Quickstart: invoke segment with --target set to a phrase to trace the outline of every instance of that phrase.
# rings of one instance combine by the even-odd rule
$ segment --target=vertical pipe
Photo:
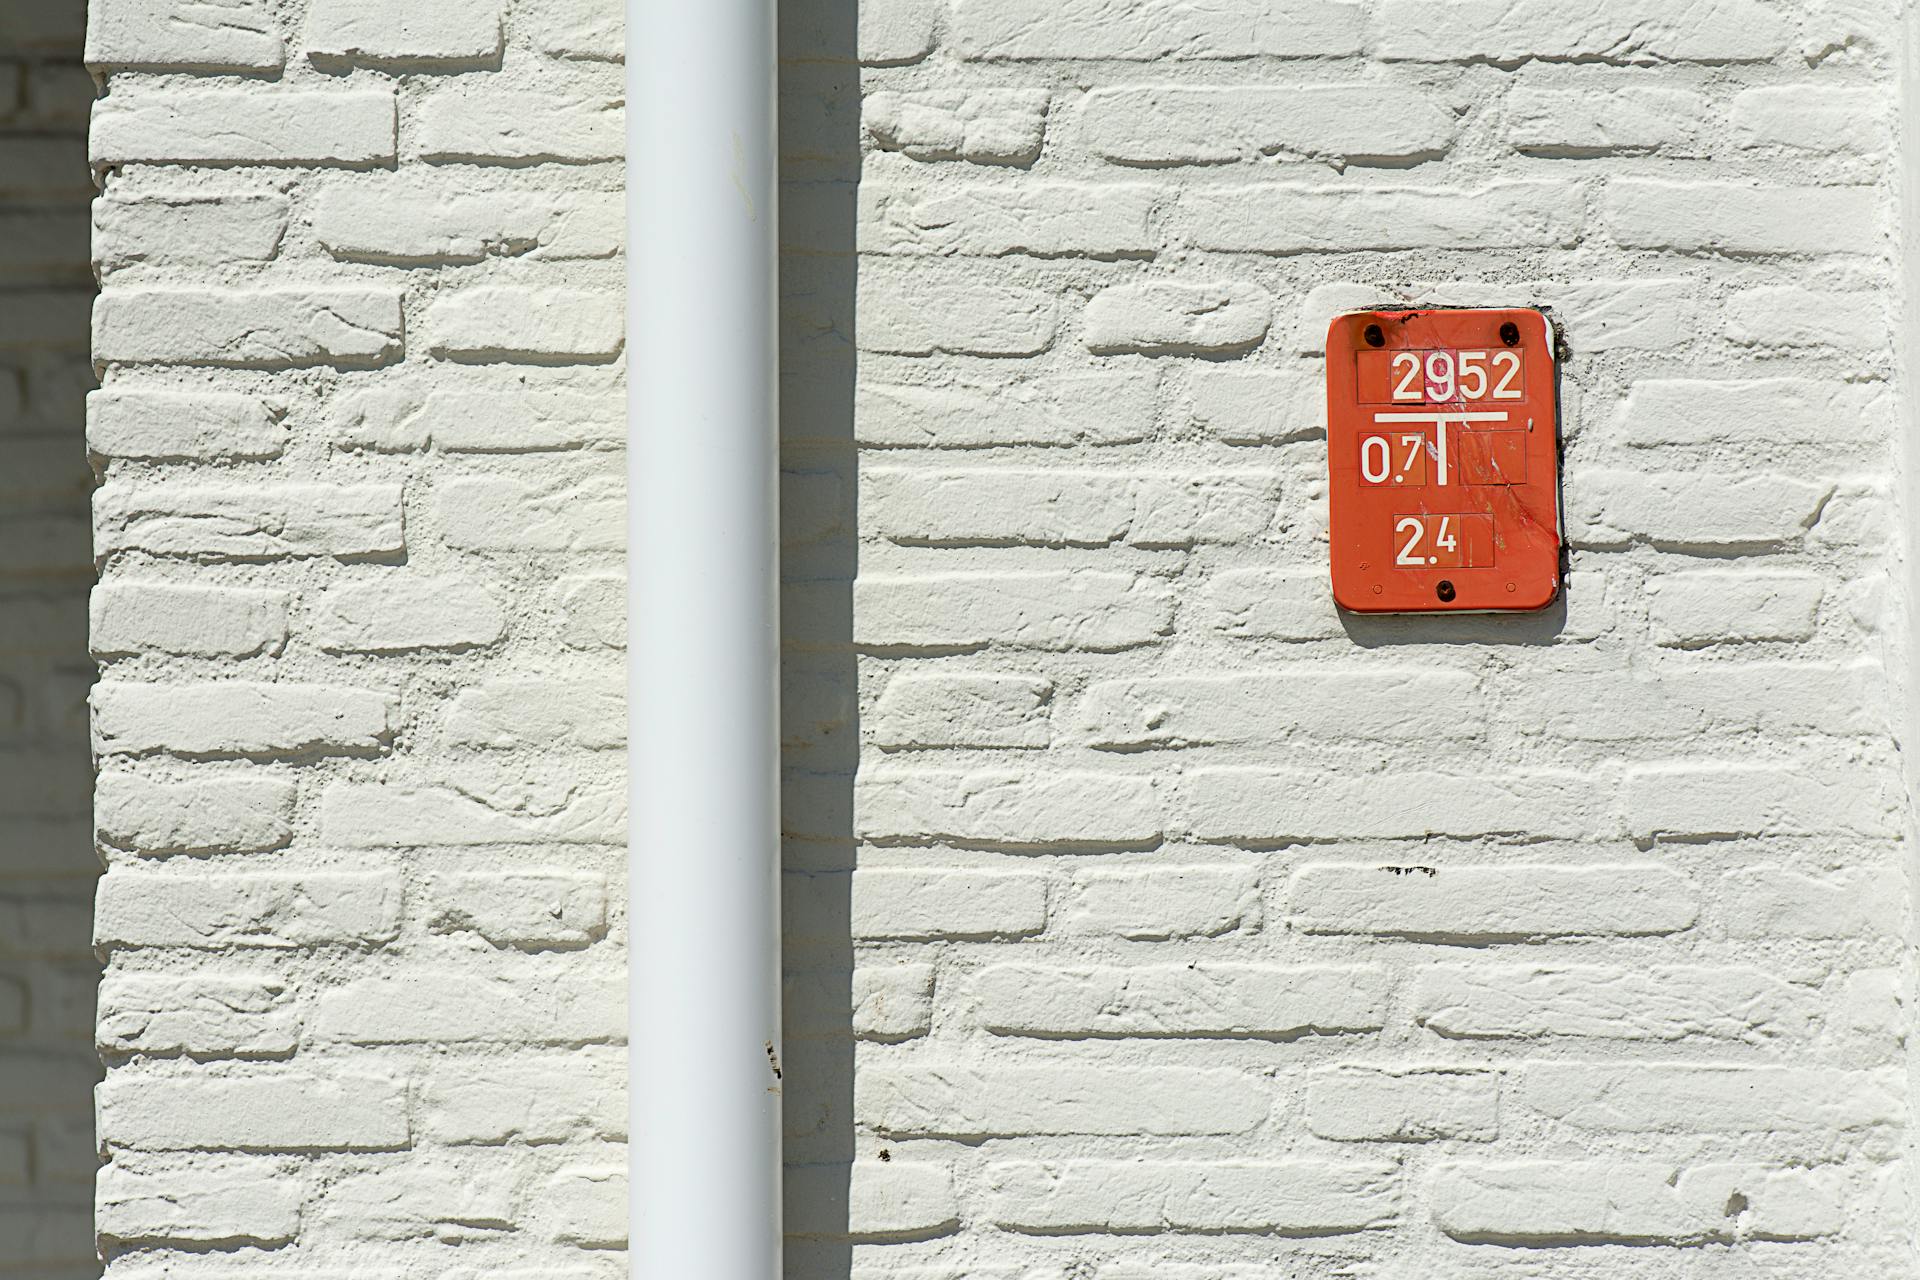
[[[650,1280],[772,1280],[780,1271],[779,924],[778,909],[775,0],[628,0],[629,384],[630,1027],[632,1275]]]
[[[1900,701],[1899,736],[1908,803],[1904,814],[1909,932],[1903,966],[1910,984],[1920,972],[1920,860],[1920,823],[1916,823],[1915,798],[1920,796],[1920,650],[1915,641],[1920,635],[1920,255],[1920,149],[1920,8],[1905,4],[1890,11],[1885,22],[1898,25],[1900,84],[1900,135],[1898,177],[1899,230],[1892,270],[1897,271],[1901,321],[1898,330],[1900,385],[1896,460],[1902,521],[1902,562],[1895,595],[1901,606],[1889,665]],[[1906,1213],[1901,1224],[1910,1270],[1920,1272],[1920,1131],[1909,1127],[1904,1168]],[[1907,1028],[1907,1085],[1910,1108],[1920,1096],[1920,1040]]]

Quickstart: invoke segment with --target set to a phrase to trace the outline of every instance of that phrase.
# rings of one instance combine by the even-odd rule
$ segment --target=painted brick
[[[213,875],[202,872],[190,874],[110,874],[99,881],[93,938],[98,947],[278,948],[391,941],[398,933],[402,899],[400,879],[390,872]]]
[[[1815,1025],[1811,995],[1757,969],[1745,967],[1667,966],[1646,968],[1540,964],[1479,967],[1432,967],[1419,974],[1414,997],[1416,1022],[1448,1038],[1522,1040],[1557,1036],[1636,1041],[1724,1040],[1763,1043],[1805,1038]]]
[[[478,872],[445,874],[434,878],[428,887],[428,928],[439,933],[471,932],[496,945],[530,948],[583,946],[605,935],[608,885],[604,876],[596,873],[530,870],[500,873]]]
[[[270,1151],[389,1150],[405,1147],[410,1137],[404,1082],[386,1076],[336,1070],[323,1075],[305,1071],[259,1068],[247,1074],[220,1076],[176,1076],[124,1071],[99,1086],[96,1097],[102,1141],[112,1147],[169,1151],[234,1149]]]
[[[283,847],[292,840],[296,787],[289,778],[218,774],[180,783],[160,782],[139,774],[110,769],[100,773],[96,788],[94,811],[96,835],[103,843],[151,855],[184,853],[259,852]]]
[[[1762,549],[1796,544],[1819,519],[1833,487],[1779,474],[1691,473],[1649,474],[1625,471],[1586,471],[1566,490],[1568,538],[1576,547],[1617,548],[1641,540],[1661,549],[1685,551],[1690,548]]]
[[[446,713],[445,730],[447,741],[466,746],[500,749],[527,747],[549,750],[566,748],[609,749],[626,745],[626,688],[624,680],[494,682],[467,689],[456,696]]]
[[[1154,843],[1162,831],[1162,804],[1156,779],[1135,775],[1061,771],[1037,777],[1016,769],[935,770],[901,767],[867,769],[855,785],[856,834],[868,839],[951,839],[1013,845],[1137,845]]]
[[[1731,341],[1750,347],[1834,347],[1880,349],[1889,342],[1889,318],[1885,298],[1863,290],[1822,290],[1791,286],[1774,286],[1743,290],[1730,297],[1725,309],[1725,333]]]
[[[288,227],[290,205],[286,197],[275,195],[206,195],[186,192],[102,198],[93,205],[93,260],[102,275],[139,266],[205,268],[232,261],[265,262],[276,258]]]
[[[374,0],[310,0],[304,48],[317,62],[329,58],[378,63],[473,63],[497,56],[502,46],[501,18],[502,0],[440,0],[426,9],[382,4]]]
[[[1550,771],[1513,771],[1501,776],[1462,776],[1424,772],[1396,774],[1391,799],[1382,799],[1379,776],[1362,774],[1317,774],[1302,770],[1278,771],[1249,768],[1202,768],[1187,775],[1185,791],[1195,833],[1204,840],[1273,841],[1291,839],[1366,838],[1419,838],[1435,835],[1470,836],[1523,832],[1537,837],[1575,837],[1591,833],[1600,822],[1592,798],[1576,775]]]
[[[1571,247],[1585,231],[1586,221],[1581,190],[1560,182],[1520,181],[1496,183],[1476,190],[1420,189],[1323,190],[1300,186],[1239,185],[1191,189],[1182,199],[1182,216],[1197,247],[1222,251],[1279,254],[1365,250],[1476,249],[1491,241],[1519,248]]]
[[[1687,929],[1697,919],[1698,895],[1683,875],[1659,865],[1440,867],[1313,863],[1294,873],[1288,893],[1292,927],[1306,933],[1359,933],[1431,939],[1515,939],[1606,935],[1657,936]]]
[[[587,94],[518,91],[456,83],[434,90],[417,108],[413,146],[424,160],[443,162],[507,161],[549,161],[578,162],[618,160],[623,156],[624,127],[621,101]]]
[[[345,1239],[360,1241],[437,1241],[445,1245],[496,1238],[520,1222],[520,1198],[511,1167],[434,1155],[349,1174],[332,1183],[320,1198],[317,1216],[322,1227]]]
[[[862,315],[857,337],[861,350],[902,355],[926,355],[938,352],[999,356],[1031,355],[1051,346],[1058,323],[1058,300],[1050,293],[1022,287],[984,284],[957,285],[920,281],[910,290],[898,283],[884,283],[877,277],[862,284]]]
[[[1647,585],[1649,618],[1657,644],[1691,649],[1719,643],[1808,640],[1814,636],[1825,588],[1819,576],[1784,572],[1752,573],[1707,570],[1667,574],[1651,579]]]
[[[104,292],[94,307],[94,358],[109,364],[189,364],[251,369],[283,369],[325,365],[347,368],[374,367],[400,358],[403,348],[400,294],[390,290],[294,289],[219,291],[121,289]]]
[[[253,588],[184,586],[166,583],[133,581],[107,583],[95,588],[90,601],[89,646],[96,657],[128,656],[148,652],[185,656],[245,658],[260,654],[279,654],[289,639],[289,613],[293,597],[289,592]]]
[[[1142,575],[1096,572],[1034,574],[945,573],[911,577],[863,576],[854,586],[854,641],[859,646],[969,650],[995,643],[1047,650],[1118,651],[1150,643],[1170,630],[1174,601],[1168,585]]]
[[[1104,0],[954,0],[950,29],[963,57],[974,59],[1109,59],[1147,62],[1165,59],[1234,59],[1265,55],[1287,57],[1338,56],[1359,53],[1364,41],[1364,14],[1360,5],[1349,0],[1259,0],[1222,7],[1180,7],[1163,11],[1114,6]]]
[[[905,94],[878,91],[867,95],[862,103],[862,122],[880,148],[901,152],[916,160],[964,160],[979,164],[1025,165],[1037,158],[1043,145],[1050,96],[1044,90],[1018,89],[974,91],[939,91]]]
[[[959,1206],[950,1169],[929,1162],[858,1160],[849,1165],[787,1167],[785,1190],[788,1230],[791,1235],[883,1240],[914,1239],[946,1234],[958,1225]]]
[[[392,696],[347,686],[229,682],[210,684],[173,684],[106,681],[95,686],[91,696],[95,747],[102,755],[140,755],[163,752],[192,757],[335,755],[375,755],[387,749],[397,726],[397,704]]]
[[[1526,154],[1559,157],[1592,157],[1639,154],[1661,151],[1682,154],[1700,154],[1700,139],[1713,124],[1713,107],[1704,95],[1683,90],[1636,87],[1603,91],[1546,89],[1523,84],[1515,87],[1504,100],[1505,135],[1514,148]]]
[[[1153,428],[1155,381],[1150,375],[1117,371],[1111,374],[1079,375],[1026,382],[925,386],[864,383],[859,390],[854,426],[860,445],[949,449],[1021,444],[1054,445],[1133,443],[1145,438]]]
[[[1840,1134],[1901,1123],[1905,1099],[1895,1074],[1810,1068],[1711,1064],[1534,1062],[1521,1072],[1510,1095],[1521,1105],[1580,1130],[1626,1133],[1681,1132]]]
[[[425,1076],[416,1096],[421,1133],[435,1140],[454,1144],[541,1143],[564,1142],[575,1138],[624,1139],[628,1128],[621,1063],[603,1055],[575,1051],[563,1056],[540,1055],[511,1061],[449,1062],[434,1066]]]
[[[396,107],[392,90],[290,90],[264,87],[242,89],[134,90],[103,97],[94,108],[89,136],[90,157],[96,167],[141,163],[178,164],[324,164],[369,165],[396,159]]]
[[[1069,1033],[1117,1037],[1136,1036],[1229,1035],[1278,1038],[1377,1030],[1385,1021],[1386,977],[1384,970],[1352,967],[1287,968],[1259,965],[1191,962],[1180,965],[1046,967],[1028,964],[1002,964],[985,969],[976,978],[973,991],[981,1026],[1002,1034]]]
[[[1842,833],[1895,838],[1903,827],[1900,794],[1891,777],[1875,772],[1864,778],[1856,768],[1789,768],[1715,761],[1638,766],[1628,769],[1623,788],[1625,810],[1635,834],[1697,836]]]
[[[624,8],[615,0],[554,0],[524,13],[516,14],[516,20],[530,28],[535,46],[548,55],[575,60],[618,62],[623,60],[625,43]]]
[[[1468,1242],[1518,1242],[1650,1244],[1700,1244],[1738,1239],[1807,1240],[1835,1234],[1842,1224],[1843,1188],[1834,1171],[1709,1164],[1680,1168],[1643,1162],[1520,1162],[1450,1163],[1437,1167],[1432,1176],[1434,1221],[1449,1237]]]
[[[310,1020],[312,1039],[364,1045],[442,1043],[472,1043],[557,1045],[618,1042],[625,1034],[624,981],[612,981],[603,974],[578,975],[550,986],[528,983],[529,972],[514,970],[492,977],[472,967],[412,969],[340,983],[321,995]]]
[[[1007,1162],[990,1165],[986,1172],[993,1221],[1013,1229],[1044,1233],[1128,1233],[1176,1230],[1265,1232],[1321,1235],[1392,1227],[1399,1211],[1400,1170],[1386,1162],[1293,1161],[1196,1163],[1077,1160],[1055,1164]]]
[[[290,1055],[296,1047],[300,1021],[288,984],[275,978],[239,975],[181,978],[127,975],[109,977],[100,984],[96,1042],[103,1054],[186,1055],[198,1058],[237,1057],[280,1057]]]
[[[876,468],[862,472],[861,505],[867,528],[896,542],[939,545],[1014,542],[1048,546],[1095,546],[1122,542],[1151,547],[1235,542],[1258,536],[1273,522],[1279,491],[1277,478],[1249,472],[1219,472],[1184,475],[1078,471],[1061,468],[1028,471],[1002,467],[971,471]]]
[[[541,191],[474,192],[450,183],[339,183],[323,189],[314,208],[315,235],[337,259],[402,265],[478,263],[493,258],[523,258],[536,261],[613,258],[622,251],[624,238],[623,212],[617,199],[593,194],[552,194]]]
[[[1041,932],[1046,922],[1046,885],[1042,876],[1017,872],[874,868],[858,870],[852,878],[849,929],[856,938],[917,938],[987,936],[1017,937]]]
[[[1898,934],[1906,917],[1900,898],[1882,892],[1874,875],[1853,869],[1835,874],[1806,874],[1789,869],[1759,867],[1730,872],[1721,879],[1720,894],[1728,932],[1736,938],[1804,938],[1891,937]]]
[[[1265,1118],[1268,1105],[1267,1089],[1255,1075],[1233,1070],[1174,1068],[1147,1070],[1078,1064],[985,1067],[932,1063],[922,1066],[870,1066],[856,1074],[854,1107],[859,1119],[883,1134],[955,1137],[1079,1134],[1165,1136],[1225,1134],[1245,1131]]]
[[[993,674],[932,675],[904,674],[891,680],[867,718],[868,739],[879,745],[914,746],[1045,747],[1050,739],[1049,711],[1054,686],[1044,678]]]
[[[438,298],[428,309],[426,320],[428,348],[436,356],[469,360],[545,360],[555,358],[600,361],[617,356],[624,342],[625,309],[621,298],[606,293],[558,289],[536,291],[486,287],[465,290]]]
[[[419,650],[458,650],[489,645],[504,637],[507,627],[506,608],[497,594],[481,584],[462,578],[418,576],[400,571],[369,581],[351,581],[327,589],[315,602],[315,615],[309,622],[314,641],[323,649],[338,652],[402,653]]]
[[[452,480],[436,487],[433,503],[449,544],[462,550],[530,552],[608,551],[622,549],[625,535],[625,484],[607,476],[574,483],[564,479],[528,482],[504,476],[479,476]]]
[[[1729,182],[1680,182],[1616,179],[1609,182],[1602,200],[1602,216],[1615,241],[1626,247],[1746,255],[1846,253],[1866,254],[1883,251],[1881,214],[1871,191],[1865,188],[1760,186]]]
[[[1447,1139],[1491,1141],[1499,1130],[1499,1074],[1493,1071],[1439,1067],[1380,1067],[1350,1064],[1316,1070],[1308,1077],[1305,1105],[1307,1127],[1315,1136],[1337,1141],[1377,1141],[1414,1142]]]
[[[1329,670],[1315,673],[1190,676],[1093,683],[1073,706],[1065,728],[1075,739],[1091,747],[1118,750],[1277,742],[1290,738],[1441,741],[1477,735],[1471,716],[1461,714],[1476,705],[1474,678],[1459,672],[1428,672],[1409,668],[1371,672]]]
[[[862,254],[1003,256],[1013,254],[1052,257],[1086,253],[1129,257],[1152,252],[1161,241],[1155,215],[1164,193],[1148,184],[1025,183],[1011,191],[1002,185],[944,183],[930,190],[865,182],[860,186],[858,247]]]
[[[1251,869],[1235,866],[1193,866],[1189,867],[1081,871],[1074,876],[1059,905],[1058,927],[1070,933],[1109,935],[1140,940],[1219,936],[1258,924],[1262,917],[1257,877]]]
[[[327,840],[354,848],[455,847],[502,844],[618,844],[625,839],[625,790],[610,784],[578,784],[552,797],[528,790],[512,776],[499,773],[459,779],[459,785],[337,782],[320,793],[320,827]]]
[[[268,0],[240,0],[206,6],[162,4],[149,0],[102,0],[88,6],[84,60],[92,66],[189,67],[202,70],[275,71],[284,65],[284,40]]]
[[[1230,353],[1255,347],[1266,338],[1271,322],[1272,298],[1262,287],[1242,282],[1206,282],[1151,281],[1140,284],[1116,286],[1102,291],[1089,301],[1085,317],[1084,342],[1089,350],[1099,354],[1131,353],[1164,354]]]
[[[1780,147],[1814,152],[1879,154],[1893,142],[1893,124],[1884,96],[1872,90],[1811,87],[1796,85],[1745,89],[1735,97],[1729,117],[1735,142],[1745,147]]]
[[[297,1238],[302,1218],[303,1179],[283,1161],[259,1157],[213,1157],[196,1160],[190,1167],[141,1167],[119,1159],[101,1169],[96,1184],[96,1230],[103,1241],[114,1244],[179,1245],[285,1245]]]
[[[115,459],[176,460],[270,459],[283,454],[289,433],[282,414],[260,398],[227,393],[183,394],[167,391],[103,389],[87,397],[87,446],[92,452]]]
[[[1398,161],[1444,153],[1453,141],[1456,121],[1440,102],[1418,91],[1378,86],[1290,88],[1190,88],[1171,86],[1098,89],[1088,95],[1079,111],[1081,141],[1093,152],[1117,163],[1149,165],[1229,163],[1274,155],[1335,158],[1345,162]]]
[[[1714,0],[1678,11],[1655,0],[1585,0],[1551,13],[1521,0],[1387,0],[1375,15],[1376,54],[1382,58],[1430,61],[1603,61],[1628,63],[1765,61],[1788,48],[1794,34],[1788,15],[1760,0]]]
[[[298,483],[266,483],[248,487],[110,483],[95,493],[94,505],[95,554],[132,551],[205,560],[270,560],[330,555],[342,559],[390,556],[406,549],[400,484],[341,485]]]

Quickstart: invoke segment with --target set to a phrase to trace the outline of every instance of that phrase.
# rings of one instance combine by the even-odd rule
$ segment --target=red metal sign
[[[1558,501],[1557,384],[1551,326],[1538,310],[1357,311],[1333,319],[1326,343],[1332,584],[1336,603],[1355,612],[1532,611],[1551,605],[1560,591],[1561,541]]]

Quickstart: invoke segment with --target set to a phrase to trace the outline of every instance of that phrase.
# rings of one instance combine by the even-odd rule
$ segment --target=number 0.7
[[[1391,395],[1394,402],[1442,402],[1458,400],[1521,400],[1525,394],[1518,383],[1522,364],[1519,353],[1511,350],[1434,350],[1394,352],[1390,360]]]

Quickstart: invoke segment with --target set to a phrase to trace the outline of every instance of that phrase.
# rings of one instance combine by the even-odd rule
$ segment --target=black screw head
[[[1363,330],[1363,337],[1369,346],[1377,348],[1384,346],[1384,332],[1379,324],[1370,324]]]
[[[1442,580],[1436,584],[1436,595],[1441,602],[1450,602],[1455,599],[1456,591],[1453,583],[1449,580]]]
[[[1509,321],[1503,323],[1500,328],[1499,334],[1504,344],[1510,347],[1517,345],[1520,339],[1520,333],[1518,327],[1514,322]]]

